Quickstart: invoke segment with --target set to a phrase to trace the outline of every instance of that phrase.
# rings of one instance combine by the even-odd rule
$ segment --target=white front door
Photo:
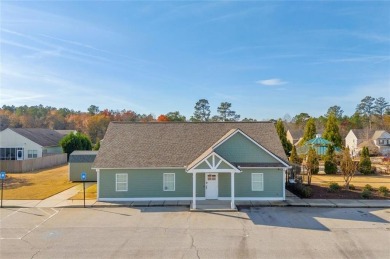
[[[205,176],[205,195],[206,199],[217,199],[218,197],[218,174],[208,173],[206,173]]]

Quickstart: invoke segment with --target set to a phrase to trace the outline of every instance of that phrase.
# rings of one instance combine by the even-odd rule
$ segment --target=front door
[[[218,174],[208,173],[206,173],[205,178],[205,193],[206,199],[217,199],[218,197]]]
[[[17,152],[17,160],[23,160],[23,149],[19,149],[18,147]]]

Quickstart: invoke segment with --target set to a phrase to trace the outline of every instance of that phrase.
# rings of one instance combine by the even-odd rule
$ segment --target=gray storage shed
[[[96,181],[97,177],[96,170],[91,169],[93,163],[95,159],[98,152],[99,151],[74,151],[70,154],[69,159],[69,180],[72,181],[81,181],[81,173],[84,172],[88,175],[86,181]]]

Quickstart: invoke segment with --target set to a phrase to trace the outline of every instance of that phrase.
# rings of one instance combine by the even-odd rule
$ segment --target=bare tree
[[[304,166],[307,171],[307,175],[308,179],[307,178],[308,184],[309,185],[311,185],[311,179],[313,174],[317,174],[319,171],[319,158],[316,152],[313,148],[310,148],[307,155],[306,160],[304,163]]]
[[[356,171],[357,167],[357,163],[354,162],[351,157],[350,154],[349,148],[348,147],[343,150],[342,157],[340,165],[343,176],[345,183],[345,188],[348,189],[349,189],[349,185]]]

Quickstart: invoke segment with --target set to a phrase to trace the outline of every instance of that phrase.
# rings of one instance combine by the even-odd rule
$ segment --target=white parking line
[[[0,222],[4,221],[3,220],[16,213],[23,209],[24,208],[19,208],[19,209],[13,212],[6,216],[2,219],[0,219]]]
[[[42,211],[44,212],[48,215],[49,215],[49,217],[42,221],[40,224],[36,225],[31,229],[26,232],[28,233],[26,233],[20,237],[14,238],[5,238],[1,237],[0,240],[20,240],[27,236],[29,234],[33,231],[39,227],[47,221],[59,213],[60,210],[57,210],[53,208],[50,209],[55,212],[52,214],[46,213],[48,212]],[[20,209],[16,211],[15,212],[10,214],[10,215],[6,215],[8,216],[17,212],[22,209]],[[39,210],[43,211],[41,209]]]

